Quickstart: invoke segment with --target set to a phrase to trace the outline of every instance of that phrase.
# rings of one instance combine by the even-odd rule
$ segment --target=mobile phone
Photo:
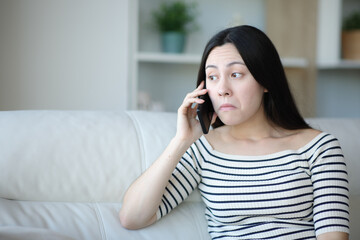
[[[214,109],[208,93],[206,93],[206,94],[199,97],[199,98],[204,100],[204,103],[198,105],[197,110],[197,114],[200,124],[202,128],[203,133],[206,134],[210,131],[209,130],[211,123],[212,118],[214,113]]]

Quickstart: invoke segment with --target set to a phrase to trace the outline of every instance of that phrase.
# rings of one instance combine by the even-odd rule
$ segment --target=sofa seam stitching
[[[141,172],[145,171],[146,167],[145,154],[143,137],[139,121],[138,121],[134,115],[134,113],[129,111],[126,111],[126,112],[128,116],[132,121],[133,125],[134,125],[137,137],[139,144],[140,151],[140,155],[142,167]]]
[[[93,203],[94,208],[98,222],[100,230],[101,236],[101,237],[103,240],[107,240],[107,236],[106,234],[105,227],[102,215],[99,208],[98,203],[94,202],[96,203]]]

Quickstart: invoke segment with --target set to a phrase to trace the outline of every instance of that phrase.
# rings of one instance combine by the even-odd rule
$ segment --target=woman
[[[348,239],[348,185],[346,168],[343,155],[337,139],[332,135],[310,128],[299,113],[292,98],[281,62],[277,52],[272,43],[264,33],[252,26],[239,26],[221,31],[210,40],[205,48],[198,76],[198,87],[186,96],[178,111],[177,132],[161,156],[131,185],[126,193],[120,215],[120,221],[126,228],[136,229],[151,225],[184,200],[197,186],[206,205],[205,215],[208,222],[208,229],[212,239]],[[196,109],[193,105],[205,102],[198,97],[209,93],[215,112],[213,119],[213,128],[205,137],[196,116]]]

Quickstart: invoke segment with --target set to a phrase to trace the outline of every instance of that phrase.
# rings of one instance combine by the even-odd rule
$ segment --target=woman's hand
[[[201,127],[199,122],[196,118],[196,109],[197,104],[201,104],[204,103],[204,100],[199,98],[198,97],[207,93],[208,89],[203,89],[204,85],[204,81],[192,92],[187,94],[182,104],[179,108],[178,111],[177,128],[177,132],[175,138],[176,138],[182,141],[193,142],[201,136],[202,132]]]

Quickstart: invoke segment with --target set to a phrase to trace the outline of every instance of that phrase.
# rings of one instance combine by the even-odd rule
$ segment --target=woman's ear
[[[268,91],[265,87],[264,89],[264,93],[268,93]]]

